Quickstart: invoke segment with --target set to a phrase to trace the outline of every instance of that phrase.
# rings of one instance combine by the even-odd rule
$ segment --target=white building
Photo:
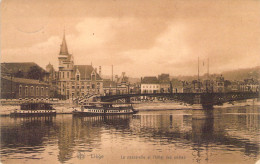
[[[153,76],[155,77],[144,77],[141,81],[141,93],[160,93],[160,85],[158,80],[157,77]]]

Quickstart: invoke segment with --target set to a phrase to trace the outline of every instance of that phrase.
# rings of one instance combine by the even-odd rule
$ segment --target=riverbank
[[[169,102],[151,102],[147,103],[133,104],[134,109],[138,110],[139,111],[152,111],[171,110],[191,110],[193,109],[192,105],[187,104],[183,103]],[[215,109],[222,108],[236,107],[241,106],[239,107],[247,106],[251,106],[253,105],[260,106],[260,101],[255,101],[257,100],[249,99],[251,100],[236,101],[238,102],[229,103],[225,103],[222,105],[218,106],[214,106]],[[66,102],[56,102],[58,103],[54,103],[53,106],[56,110],[56,113],[59,114],[72,114],[72,108],[74,105],[70,103]],[[0,116],[9,116],[11,112],[15,110],[15,109],[19,109],[21,107],[18,105],[0,105]]]

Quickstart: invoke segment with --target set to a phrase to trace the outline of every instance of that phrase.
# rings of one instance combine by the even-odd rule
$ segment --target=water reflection
[[[122,152],[121,145],[130,145],[137,142],[140,146],[139,148],[149,147],[149,151],[153,153],[168,153],[177,150],[184,150],[186,158],[192,159],[192,162],[211,161],[216,158],[210,152],[215,151],[219,151],[224,154],[218,154],[219,158],[227,152],[236,156],[242,154],[248,156],[248,159],[254,161],[259,154],[259,142],[258,138],[259,132],[259,116],[257,108],[235,108],[231,109],[226,109],[177,111],[140,112],[138,115],[118,116],[73,117],[70,115],[59,115],[55,117],[17,118],[1,117],[1,155],[3,160],[7,161],[14,158],[22,161],[26,158],[26,154],[34,153],[38,153],[38,158],[43,159],[48,159],[48,155],[44,152],[48,150],[49,155],[55,156],[54,161],[63,163],[78,158],[77,154],[82,152],[87,155],[92,152],[97,152],[106,153],[105,145],[110,144],[113,148],[114,152],[118,153]],[[53,148],[50,154],[49,147]],[[131,145],[127,147],[131,150]],[[19,158],[14,157],[19,154]],[[111,144],[110,141],[116,141]],[[34,155],[31,159],[35,159]],[[241,156],[241,159],[245,157]]]

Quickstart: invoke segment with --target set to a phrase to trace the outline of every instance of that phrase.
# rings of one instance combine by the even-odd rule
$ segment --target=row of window
[[[59,72],[59,77],[61,78],[65,78],[65,72]],[[80,75],[77,74],[76,76],[76,80],[79,81],[80,79]],[[94,73],[91,77],[91,79],[94,79],[92,80],[96,79],[96,77]],[[70,78],[70,72],[67,72],[67,78]]]
[[[107,113],[122,113],[129,112],[129,110],[119,110],[121,111],[117,110],[107,110]],[[102,112],[103,114],[104,110],[88,109],[89,112],[95,112],[99,113]]]
[[[89,94],[89,92],[83,93],[85,92],[81,92],[81,95],[80,95],[79,91],[76,95],[77,96],[84,96]],[[74,97],[75,95],[75,93],[73,92],[72,91],[71,96]],[[100,89],[99,91],[98,89],[96,93],[99,94],[100,93]],[[67,89],[67,95],[69,95],[69,91]],[[65,92],[64,89],[63,92]],[[90,93],[91,93],[91,92],[90,91]]]
[[[48,87],[40,87],[40,89],[37,85],[36,90],[35,92],[34,90],[34,86],[28,87],[29,86],[25,86],[24,93],[25,96],[30,96],[28,95],[33,96],[48,96]],[[19,96],[22,96],[22,90],[23,86],[21,84],[19,87]]]
[[[159,86],[142,86],[142,88],[159,88]]]

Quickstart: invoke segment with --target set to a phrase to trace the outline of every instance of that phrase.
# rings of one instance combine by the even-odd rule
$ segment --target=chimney
[[[99,75],[101,78],[101,66],[99,66]]]

